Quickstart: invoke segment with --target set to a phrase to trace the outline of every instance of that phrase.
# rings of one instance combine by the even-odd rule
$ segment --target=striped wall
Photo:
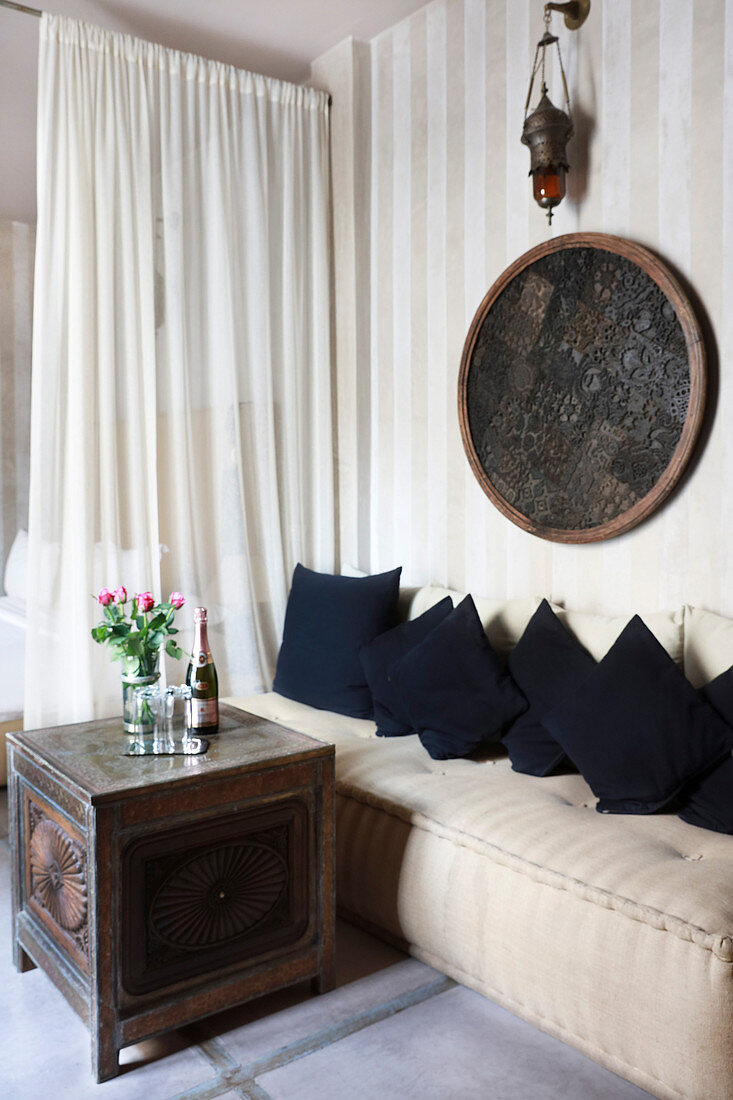
[[[704,305],[711,326],[711,401],[706,437],[683,487],[650,520],[618,539],[583,547],[559,546],[527,534],[504,519],[478,488],[464,455],[458,428],[456,390],[461,349],[471,318],[490,284],[513,259],[548,236],[546,219],[530,199],[527,152],[519,140],[532,53],[542,30],[542,0],[436,0],[367,44],[346,42],[315,63],[312,78],[333,93],[340,560],[373,573],[402,563],[405,583],[434,581],[496,597],[546,594],[571,606],[611,612],[673,606],[685,601],[733,615],[733,0],[593,0],[590,18],[579,33],[570,35],[556,15],[579,137],[571,147],[570,195],[556,213],[552,234],[593,229],[627,236],[655,249],[684,275]],[[369,321],[358,322],[354,303],[369,295]],[[348,155],[335,136],[348,133]]]
[[[27,529],[29,473],[31,337],[33,276],[35,228],[24,223],[0,220],[0,406],[2,413],[0,420],[0,592],[5,561],[19,526]]]

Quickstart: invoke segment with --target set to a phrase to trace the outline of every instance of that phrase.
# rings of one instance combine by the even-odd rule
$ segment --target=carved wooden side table
[[[13,950],[17,969],[43,968],[91,1030],[93,1071],[100,1082],[117,1074],[120,1048],[272,990],[311,978],[317,992],[332,987],[334,959],[333,832],[334,748],[227,705],[221,705],[219,730],[204,757],[127,757],[120,718],[8,735],[11,846],[13,869]]]

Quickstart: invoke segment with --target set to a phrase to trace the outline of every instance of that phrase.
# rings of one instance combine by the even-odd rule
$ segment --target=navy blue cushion
[[[434,760],[466,756],[487,741],[498,741],[504,729],[528,704],[501,664],[486,636],[470,594],[416,646],[390,668],[413,728],[418,732],[421,742]]]
[[[597,808],[600,812],[649,814],[667,805],[687,781],[699,775],[731,753],[731,732],[713,708],[694,690],[667,652],[637,615],[626,626],[617,640],[572,696],[543,718],[543,723],[578,767],[599,801]]]
[[[683,793],[682,806],[678,816],[688,823],[722,833],[733,834],[733,759],[729,753],[727,758],[690,784]]]
[[[514,771],[539,776],[548,776],[559,770],[569,770],[573,765],[562,748],[542,724],[541,718],[559,704],[596,668],[596,662],[562,625],[547,601],[543,600],[509,657],[508,670],[528,701],[529,708],[514,721],[504,737]]]
[[[379,635],[361,649],[360,658],[372,697],[378,736],[399,736],[414,733],[414,729],[390,671],[390,666],[421,642],[453,609],[451,597],[446,597],[415,619],[401,623],[396,627]]]
[[[371,697],[359,656],[360,647],[396,624],[401,568],[364,578],[356,578],[316,573],[299,564],[295,568],[286,610],[282,645],[279,653],[273,689],[283,695],[318,708],[337,712],[354,717],[371,718],[373,711]]]
[[[722,833],[733,834],[733,758],[729,756],[690,784],[682,793],[682,802],[679,816],[686,822]],[[729,728],[733,728],[733,666],[700,690],[701,694],[724,720]]]

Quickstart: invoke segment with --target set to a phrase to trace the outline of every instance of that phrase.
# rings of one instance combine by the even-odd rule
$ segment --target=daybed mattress
[[[596,814],[594,797],[580,775],[541,779],[513,773],[505,756],[441,762],[431,760],[416,737],[377,740],[372,723],[319,711],[271,693],[232,701],[237,705],[311,735],[336,742],[338,900],[342,911],[408,945],[412,953],[561,1038],[660,1097],[684,1097],[690,1100],[732,1100],[733,1088],[733,849],[731,838],[688,825],[671,814],[640,816]]]

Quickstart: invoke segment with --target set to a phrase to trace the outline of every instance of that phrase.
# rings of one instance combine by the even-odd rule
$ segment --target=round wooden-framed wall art
[[[518,526],[545,539],[569,543],[596,542],[625,532],[651,514],[673,490],[692,452],[702,423],[706,388],[704,346],[699,325],[688,298],[666,265],[646,248],[627,240],[602,233],[564,235],[531,249],[508,267],[487,293],[472,322],[463,351],[459,379],[459,418],[464,447],[475,476],[494,505]]]

